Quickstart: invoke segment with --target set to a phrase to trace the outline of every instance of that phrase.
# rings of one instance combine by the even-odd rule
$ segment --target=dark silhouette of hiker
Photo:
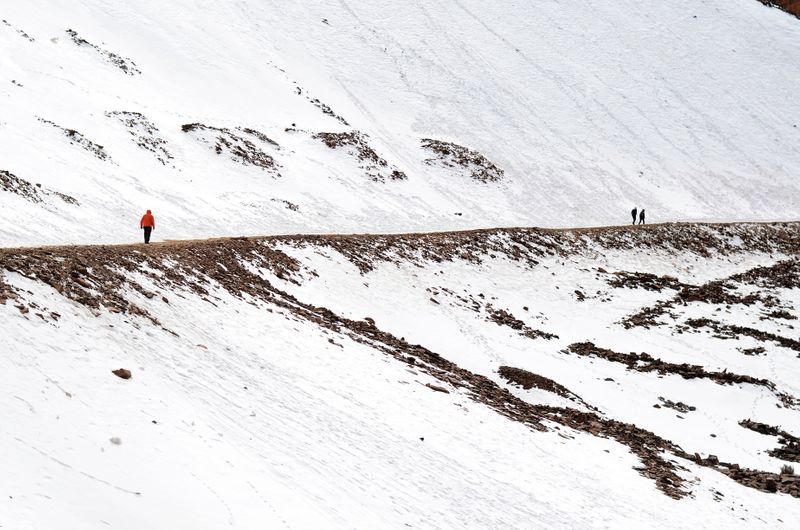
[[[154,216],[152,215],[151,210],[148,209],[141,219],[140,224],[140,228],[144,229],[144,240],[145,244],[149,244],[150,240],[151,232],[154,230],[155,226]]]
[[[633,208],[631,212],[632,218],[632,224],[636,225],[637,215],[637,208]]]
[[[639,214],[639,224],[645,224],[645,211],[643,208]]]

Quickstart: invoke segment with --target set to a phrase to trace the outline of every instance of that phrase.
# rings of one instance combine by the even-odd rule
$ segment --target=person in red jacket
[[[151,232],[154,230],[155,226],[154,216],[152,215],[151,210],[148,209],[141,219],[140,224],[140,228],[144,229],[144,240],[145,244],[149,244]]]

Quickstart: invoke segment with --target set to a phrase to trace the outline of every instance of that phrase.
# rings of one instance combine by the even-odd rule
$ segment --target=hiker
[[[632,219],[632,224],[636,225],[637,215],[637,209],[636,207],[631,211]]]
[[[639,224],[645,224],[645,211],[646,210],[642,209],[639,215]]]
[[[149,244],[150,240],[151,232],[154,230],[155,226],[154,216],[152,215],[151,210],[148,209],[142,217],[140,222],[140,226],[144,231],[144,240],[145,244]]]

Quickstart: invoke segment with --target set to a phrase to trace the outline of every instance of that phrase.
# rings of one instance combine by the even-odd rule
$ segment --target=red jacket
[[[140,224],[140,228],[148,227],[155,228],[154,216],[152,215],[150,210],[147,210],[146,214],[141,218]]]

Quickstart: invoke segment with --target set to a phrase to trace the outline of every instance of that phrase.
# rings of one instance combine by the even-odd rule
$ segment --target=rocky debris
[[[756,293],[752,293],[745,296],[740,296],[732,292],[733,287],[729,285],[723,280],[709,282],[700,286],[684,285],[676,297],[676,302],[685,304],[692,302],[702,302],[712,304],[732,305],[739,304],[750,306],[763,299]]]
[[[624,318],[620,323],[625,329],[629,329],[637,327],[641,327],[647,329],[666,324],[659,319],[668,315],[674,318],[678,317],[669,310],[674,307],[673,301],[660,301],[653,306],[644,308],[633,314]]]
[[[757,267],[747,271],[730,277],[731,280],[744,284],[757,286],[762,288],[773,289],[781,288],[788,289],[793,289],[800,288],[800,260],[794,259],[781,261],[773,265],[767,266]]]
[[[776,319],[789,320],[797,320],[797,316],[784,309],[779,309],[764,314],[760,319],[763,320],[772,320]]]
[[[488,378],[468,371],[420,345],[414,345],[383,331],[366,321],[348,319],[324,308],[305,303],[278,289],[255,270],[266,269],[289,281],[300,268],[299,263],[282,252],[271,247],[268,242],[281,242],[281,237],[267,239],[245,238],[179,242],[166,245],[132,246],[57,247],[48,249],[0,249],[0,270],[16,272],[28,278],[46,283],[71,300],[95,310],[102,309],[155,320],[146,310],[127,301],[124,293],[154,294],[138,282],[137,277],[146,276],[149,285],[172,292],[186,290],[211,302],[209,288],[212,284],[238,298],[265,304],[371,347],[436,378],[445,386],[457,389],[463,394],[509,418],[539,431],[549,430],[545,422],[615,439],[628,446],[642,461],[641,473],[655,480],[659,490],[677,499],[688,494],[675,463],[665,459],[664,453],[678,451],[673,445],[650,432],[633,426],[574,409],[534,405],[517,398]]]
[[[597,410],[596,408],[588,404],[579,396],[562,385],[546,377],[518,368],[506,366],[501,366],[498,371],[499,375],[508,382],[521,386],[525,390],[529,390],[535,388],[556,394],[573,402],[583,405],[592,410]]]
[[[210,126],[198,123],[191,123],[182,125],[182,132],[191,133],[200,141],[207,144],[213,144],[212,149],[219,155],[226,151],[231,159],[244,165],[252,165],[268,171],[275,177],[280,177],[279,166],[273,157],[265,152],[249,139],[235,133],[229,129]],[[238,130],[272,147],[277,147],[277,143],[273,141],[263,134],[252,129],[243,129]]]
[[[327,105],[317,98],[313,98],[302,88],[294,80],[295,92],[298,96],[306,97],[304,98],[323,112],[322,113],[333,118],[345,126],[350,127],[350,125],[347,120],[333,111],[330,106]]]
[[[777,436],[779,447],[771,450],[767,453],[772,457],[787,461],[800,462],[800,438],[797,437],[783,430],[779,427],[769,425],[747,419],[739,422],[740,426],[761,434],[771,436]]]
[[[506,310],[493,308],[491,305],[487,305],[487,311],[488,315],[487,319],[501,326],[505,326],[517,331],[522,335],[529,338],[534,339],[542,338],[547,340],[558,339],[557,335],[532,328],[528,326],[522,321],[518,319],[512,314]]]
[[[365,321],[348,319],[326,308],[308,304],[275,287],[261,271],[266,270],[279,279],[296,283],[301,264],[276,247],[291,246],[341,249],[341,253],[366,272],[378,261],[392,262],[407,258],[410,264],[460,259],[480,262],[487,255],[535,266],[539,256],[565,256],[585,250],[595,253],[600,248],[673,248],[685,239],[684,252],[701,254],[712,249],[718,256],[741,251],[741,245],[731,245],[726,241],[735,236],[749,251],[798,252],[797,225],[780,223],[771,225],[680,225],[650,226],[634,231],[613,228],[562,231],[534,229],[484,230],[457,233],[341,236],[282,236],[175,242],[149,246],[137,245],[0,249],[0,271],[14,272],[49,285],[68,298],[98,313],[103,310],[146,318],[158,323],[146,310],[152,304],[160,304],[161,291],[192,293],[212,304],[216,290],[295,319],[303,319],[338,335],[368,346],[441,381],[443,388],[454,388],[460,394],[536,431],[570,429],[615,440],[627,446],[642,462],[639,473],[654,480],[659,490],[676,499],[690,494],[675,457],[694,462],[696,458],[669,441],[636,426],[575,409],[532,404],[518,398],[487,377],[470,372],[421,345],[411,344]],[[777,490],[794,495],[797,488],[777,475],[755,470],[742,470],[735,464],[701,462],[748,486],[766,490],[768,478]],[[0,293],[10,292],[17,300],[20,313],[33,305],[24,299],[25,293],[5,284],[0,274]],[[655,370],[673,368],[670,364],[641,356],[636,362]],[[130,296],[143,300],[141,306],[128,301]],[[698,376],[690,365],[687,373]]]
[[[680,290],[672,299],[659,301],[653,306],[644,308],[632,315],[622,320],[621,324],[627,329],[638,327],[647,328],[666,324],[659,318],[670,315],[674,321],[677,317],[673,311],[676,307],[695,302],[729,306],[738,304],[748,306],[760,303],[766,308],[773,308],[780,304],[778,298],[762,291],[767,289],[794,288],[800,285],[800,262],[795,258],[782,261],[770,266],[760,267],[722,279],[712,281],[702,285],[693,285],[682,283],[672,283],[670,287]],[[758,287],[761,291],[741,295],[736,292],[737,284]],[[766,316],[774,314],[776,318],[796,318],[784,309],[777,308]],[[643,288],[649,279],[647,274],[635,273],[623,273],[635,275],[633,282],[641,281]],[[624,280],[619,280],[614,286],[625,285]],[[796,251],[787,253],[796,255]]]
[[[780,9],[786,12],[794,15],[800,19],[800,0],[757,0],[761,3],[767,6],[771,7],[775,7]]]
[[[489,255],[515,262],[520,262],[532,268],[538,265],[540,259],[556,256],[563,257],[590,252],[649,249],[673,252],[677,248],[689,255],[701,258],[708,257],[711,252],[720,257],[743,252],[742,247],[756,252],[800,255],[800,225],[788,223],[777,223],[769,225],[707,225],[690,223],[686,224],[648,225],[640,230],[631,230],[626,227],[612,227],[564,230],[534,228],[490,229],[450,232],[411,234],[331,236],[284,236],[282,242],[297,246],[315,245],[328,247],[342,254],[364,273],[369,272],[378,262],[416,264],[463,260],[478,265]],[[738,238],[744,247],[730,244],[730,238]],[[657,315],[644,319],[650,323]]]
[[[343,133],[322,132],[314,134],[312,138],[319,140],[332,149],[346,149],[350,155],[356,157],[361,168],[370,179],[375,182],[384,182],[388,179],[394,181],[406,180],[407,176],[401,171],[394,167],[390,168],[388,162],[377,154],[367,141],[367,136],[358,131],[342,132]]]
[[[66,32],[74,43],[80,47],[90,47],[103,57],[105,60],[122,71],[127,75],[134,76],[142,73],[134,62],[130,59],[104,49],[80,37],[77,32],[71,29],[67,29]]]
[[[425,386],[437,392],[449,394],[449,390],[446,389],[440,386],[431,384],[426,382]]]
[[[738,348],[742,353],[749,356],[756,356],[764,354],[767,350],[763,347],[759,347],[749,348]]]
[[[696,410],[696,407],[687,405],[680,401],[676,403],[670,400],[663,397],[659,396],[659,401],[661,402],[661,406],[675,410],[682,413],[686,413],[691,412]]]
[[[125,380],[130,379],[132,375],[130,370],[123,368],[118,368],[120,369],[113,370],[112,373],[118,377]]]
[[[35,39],[28,34],[24,31],[20,29],[18,29],[11,25],[7,20],[3,19],[2,22],[4,25],[10,28],[20,35],[21,37],[30,42],[35,42]]]
[[[723,339],[737,339],[742,336],[746,336],[757,340],[761,342],[772,342],[785,348],[800,352],[800,341],[752,328],[743,326],[725,324],[708,318],[699,318],[695,319],[689,319],[685,322],[685,326],[677,328],[677,332],[683,332],[691,329],[696,330],[706,328],[713,330],[716,337]]]
[[[720,465],[717,469],[739,483],[748,487],[772,493],[784,493],[796,498],[800,497],[800,477],[789,475],[780,475],[773,473],[744,468]]]
[[[428,164],[453,168],[457,167],[468,171],[471,178],[484,183],[500,181],[504,175],[504,171],[478,152],[451,142],[425,138],[421,140],[422,147],[433,152],[436,157],[424,160]]]
[[[76,130],[63,127],[49,120],[42,118],[37,118],[41,122],[50,125],[55,128],[60,130],[68,139],[71,145],[77,145],[79,146],[97,158],[104,161],[111,161],[110,157],[102,145],[97,144],[93,142]]]
[[[589,341],[570,345],[563,353],[572,353],[582,356],[593,356],[617,363],[623,364],[630,370],[646,373],[655,372],[664,375],[670,374],[679,375],[685,379],[709,379],[721,385],[741,384],[745,383],[765,387],[774,391],[776,386],[769,380],[756,378],[746,375],[735,374],[727,371],[719,372],[708,372],[702,366],[696,365],[670,363],[657,359],[646,353],[620,353],[607,349],[599,348]]]
[[[156,159],[164,165],[168,165],[174,157],[167,148],[167,141],[162,138],[158,135],[159,129],[142,114],[138,112],[126,111],[109,111],[104,114],[108,117],[113,117],[117,119],[126,127],[134,142],[140,147],[153,153]]]
[[[284,205],[287,209],[291,211],[298,212],[299,210],[300,209],[298,205],[290,201],[282,199],[278,199],[274,198],[270,201],[277,202],[278,202]]]
[[[265,134],[259,131],[252,128],[246,127],[239,127],[238,130],[255,137],[264,143],[270,145],[276,149],[280,151],[280,145],[275,141],[269,137]]]
[[[116,437],[112,437],[108,440],[114,445],[121,445],[122,443],[122,442],[121,438],[114,436]]]
[[[40,184],[33,184],[28,181],[24,180],[5,170],[0,170],[0,191],[3,191],[16,194],[33,203],[43,203],[48,196],[57,197],[66,203],[72,205],[80,205],[79,201],[73,197],[63,193],[47,189]]]
[[[684,285],[674,277],[668,276],[658,276],[654,274],[636,272],[621,271],[612,273],[606,282],[612,287],[617,288],[640,289],[657,292],[661,292],[666,289],[677,290],[681,289]]]

